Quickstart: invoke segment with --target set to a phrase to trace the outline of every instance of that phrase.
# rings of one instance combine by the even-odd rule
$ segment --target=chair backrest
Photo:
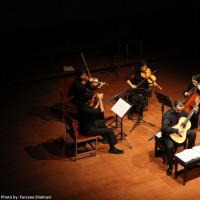
[[[72,86],[74,78],[73,77],[69,77],[61,83],[60,87],[60,91],[61,97],[63,100],[63,101],[67,101],[67,100],[72,98],[73,94],[72,96]]]
[[[74,141],[73,142],[75,145],[75,151],[74,149],[75,157],[75,161],[77,161],[78,157],[78,155],[82,155],[82,156],[87,154],[89,156],[93,155],[97,155],[97,136],[85,136],[80,134],[78,130],[78,125],[76,120],[71,117],[70,116],[67,112],[64,112],[64,116],[66,128],[66,138],[68,134],[69,134]],[[80,144],[81,142],[84,150],[85,151],[79,151],[78,148],[78,144]],[[87,143],[90,147],[89,149],[87,145]]]

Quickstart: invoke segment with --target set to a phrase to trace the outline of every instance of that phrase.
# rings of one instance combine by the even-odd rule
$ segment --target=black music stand
[[[162,126],[162,120],[164,113],[164,107],[165,105],[169,107],[173,107],[173,105],[170,97],[167,96],[163,94],[156,91],[155,92],[158,102],[162,104],[161,107],[162,116],[161,117],[161,128]],[[149,141],[152,140],[161,129],[159,129],[155,134],[148,139]]]
[[[145,97],[146,98],[151,97],[151,93],[150,90],[143,88],[133,88],[135,89],[131,89],[130,88],[129,93],[133,92],[137,94]],[[155,125],[140,118],[140,116],[138,116],[138,118],[132,120],[136,122],[135,123],[130,131],[131,132],[139,125],[141,124],[139,123],[146,123],[146,124],[151,126],[155,126]]]
[[[117,128],[121,126],[121,123],[118,119],[118,115],[116,113],[115,118],[112,122],[107,125],[107,127],[112,126],[113,123],[115,123],[115,128]],[[119,100],[119,96],[123,94],[125,91],[126,93],[126,89],[121,92],[106,100],[105,103],[109,103],[110,101],[114,99],[116,102]]]
[[[126,137],[127,135],[124,133],[123,128],[123,118],[124,116],[131,107],[131,105],[121,98],[116,102],[116,104],[110,109],[114,112],[121,118],[121,128],[120,133],[116,135],[116,138],[119,134],[121,137],[120,136],[121,141],[123,139],[125,139],[131,149],[132,149],[132,147]]]
[[[164,112],[164,107],[165,105],[169,107],[173,107],[173,105],[170,97],[167,96],[163,94],[156,91],[155,92],[158,102],[162,104],[161,107],[162,114],[161,121],[161,126],[162,124],[162,119]]]

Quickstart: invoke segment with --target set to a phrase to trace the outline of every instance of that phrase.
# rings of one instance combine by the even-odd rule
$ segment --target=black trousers
[[[118,141],[116,137],[112,128],[107,128],[106,125],[105,126],[97,127],[99,128],[95,127],[91,128],[89,131],[89,135],[97,136],[100,135],[104,138],[107,138],[108,140],[109,146],[112,147],[118,143]]]
[[[129,98],[129,100],[132,105],[131,109],[129,111],[129,115],[132,115],[133,114],[135,110],[137,110],[139,114],[143,114],[142,113],[145,107],[145,97],[142,95],[131,95]],[[136,108],[137,107],[139,108]]]
[[[166,153],[168,161],[169,167],[173,168],[173,162],[174,152],[174,148],[178,145],[169,137],[163,137],[164,141],[165,149],[166,149]],[[194,130],[188,130],[187,133],[187,147],[188,149],[193,147],[194,145],[195,147],[196,133]]]

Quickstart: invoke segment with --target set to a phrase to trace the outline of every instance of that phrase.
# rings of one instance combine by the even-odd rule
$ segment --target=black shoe
[[[110,147],[109,153],[114,154],[123,154],[125,152],[122,150],[120,150],[115,147],[111,148]]]
[[[166,173],[169,177],[170,176],[172,175],[172,170],[174,170],[170,167],[169,167]]]

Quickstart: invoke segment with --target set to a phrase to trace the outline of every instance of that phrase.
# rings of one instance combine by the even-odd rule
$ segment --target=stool
[[[159,138],[156,134],[155,139],[155,151],[154,156],[157,157],[162,156],[163,160],[163,164],[167,163],[166,162],[166,153],[165,149],[164,140],[162,136],[160,137]],[[186,140],[185,142],[180,144],[176,143],[174,149],[174,155],[177,150],[177,148],[183,146],[185,150],[186,148]]]
[[[154,155],[155,157],[159,157],[162,156],[163,158],[163,164],[167,163],[166,162],[166,156],[165,151],[163,137],[161,136],[162,137],[158,137],[156,134],[155,139],[155,150]]]

